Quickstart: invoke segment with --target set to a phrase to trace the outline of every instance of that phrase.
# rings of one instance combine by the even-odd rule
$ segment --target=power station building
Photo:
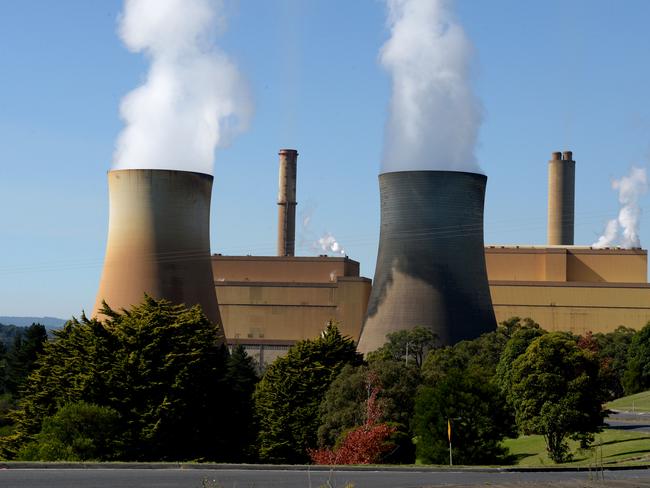
[[[638,329],[650,321],[650,285],[647,281],[647,251],[640,249],[599,249],[573,245],[575,162],[570,152],[552,154],[549,164],[548,246],[504,246],[488,245],[483,248],[493,312],[497,323],[514,316],[533,318],[547,330],[564,330],[576,333],[612,331],[621,324]],[[263,363],[271,361],[298,340],[317,337],[330,319],[338,321],[343,333],[359,340],[372,291],[371,281],[359,275],[359,263],[348,258],[328,257],[293,257],[293,217],[284,215],[287,210],[295,212],[295,183],[286,183],[282,175],[295,174],[296,153],[283,150],[280,154],[280,175],[278,256],[212,256],[215,288],[228,342],[242,344]],[[468,229],[448,227],[449,234],[462,236]],[[288,162],[293,165],[288,171],[282,167]],[[289,188],[290,194],[286,194],[283,188]]]

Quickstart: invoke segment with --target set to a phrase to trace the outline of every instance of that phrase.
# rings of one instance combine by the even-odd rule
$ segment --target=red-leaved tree
[[[392,450],[395,446],[389,439],[396,432],[396,428],[385,423],[377,423],[383,412],[381,401],[377,398],[381,388],[377,372],[369,372],[365,381],[368,394],[366,404],[366,420],[364,425],[354,428],[346,433],[338,446],[333,449],[324,449],[310,450],[309,454],[313,463],[329,465],[346,464],[375,464],[381,461],[383,455]]]

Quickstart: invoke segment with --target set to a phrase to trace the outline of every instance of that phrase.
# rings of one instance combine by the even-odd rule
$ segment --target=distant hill
[[[66,320],[52,317],[22,317],[0,316],[0,324],[9,325],[14,325],[20,327],[25,327],[29,326],[33,323],[40,323],[48,329],[59,328],[65,324]]]

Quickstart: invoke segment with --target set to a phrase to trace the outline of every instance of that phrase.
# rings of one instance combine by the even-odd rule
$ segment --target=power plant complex
[[[358,341],[360,351],[366,353],[382,346],[388,333],[423,325],[436,334],[441,344],[451,344],[493,330],[498,322],[514,316],[531,317],[547,330],[565,330],[577,333],[610,331],[621,325],[639,329],[650,320],[650,285],[647,281],[647,250],[574,246],[575,162],[571,152],[553,153],[549,163],[548,242],[547,246],[485,246],[483,238],[483,210],[487,178],[482,174],[457,171],[399,171],[380,174],[381,226],[374,282],[361,276],[359,263],[347,257],[295,256],[295,222],[298,151],[291,149],[280,150],[277,256],[237,256],[209,255],[209,211],[212,175],[172,170],[117,170],[109,172],[110,213],[106,257],[94,312],[96,316],[104,299],[115,310],[141,302],[144,293],[188,305],[200,304],[211,322],[221,325],[228,344],[243,344],[262,364],[271,361],[298,340],[317,337],[329,321],[339,322],[342,332]]]

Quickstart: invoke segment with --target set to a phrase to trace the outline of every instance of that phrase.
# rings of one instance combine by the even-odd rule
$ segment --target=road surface
[[[650,487],[650,470],[604,471],[604,482],[598,472],[554,472],[416,471],[411,470],[397,471],[328,471],[239,469],[103,469],[0,469],[0,487],[5,488],[155,488],[254,488],[280,487],[289,488],[318,488],[322,487],[343,488],[352,483],[355,488],[406,488],[446,486],[453,487],[489,486],[493,488],[522,486],[527,487],[582,488],[591,486],[621,488]]]

